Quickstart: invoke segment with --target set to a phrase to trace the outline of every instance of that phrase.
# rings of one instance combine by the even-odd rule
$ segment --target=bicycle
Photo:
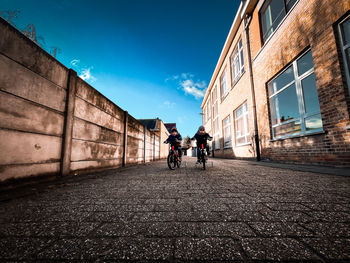
[[[199,163],[202,163],[203,167],[203,170],[206,170],[206,162],[207,158],[206,149],[204,146],[204,144],[201,144],[200,152]]]
[[[173,170],[177,167],[178,168],[180,168],[181,164],[181,158],[180,160],[178,150],[176,146],[172,144],[167,157],[167,162],[169,169]],[[163,142],[166,143],[168,142]]]

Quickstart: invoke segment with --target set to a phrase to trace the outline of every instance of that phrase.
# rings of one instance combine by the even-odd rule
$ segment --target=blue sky
[[[0,0],[0,11],[20,9],[19,17],[12,19],[18,29],[24,29],[28,24],[33,23],[39,36],[45,39],[44,47],[48,52],[51,47],[58,47],[61,51],[56,58],[65,65],[76,70],[81,77],[111,100],[136,118],[153,118],[158,117],[165,122],[176,122],[182,136],[193,135],[201,123],[200,108],[202,97],[209,82],[239,4],[240,0],[71,0]]]

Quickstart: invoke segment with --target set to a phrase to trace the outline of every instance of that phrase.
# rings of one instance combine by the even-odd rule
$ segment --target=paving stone
[[[345,239],[329,238],[331,239],[321,238],[305,238],[301,240],[319,254],[326,258],[326,259],[333,260],[336,262],[342,260],[345,262],[349,262],[350,260],[350,240],[349,238]]]
[[[13,237],[8,238],[0,238],[0,259],[28,260],[34,260],[38,258],[38,254],[48,246],[54,241],[53,239],[41,238],[33,238]]]
[[[253,237],[257,235],[253,232],[253,231],[246,223],[238,222],[203,222],[205,223],[200,222],[202,223],[197,223],[197,225],[196,236],[203,237],[230,237],[238,239],[241,237]]]
[[[350,178],[262,166],[252,162],[214,159],[214,166],[205,171],[188,166],[169,172],[164,161],[155,162],[151,164],[106,171],[81,177],[62,179],[59,183],[52,182],[49,188],[38,185],[35,195],[17,197],[5,202],[0,202],[0,262],[172,262],[176,263],[191,262],[263,262],[267,261],[308,262],[349,262],[350,190]]]
[[[208,260],[225,260],[223,261],[232,260],[242,260],[242,255],[240,250],[238,241],[232,239],[218,238],[206,238],[202,239],[198,238],[182,238],[176,240],[175,251],[175,258],[185,260],[201,260],[199,261]]]
[[[258,211],[229,211],[220,213],[220,214],[222,221],[248,222],[261,221],[262,221],[266,220],[262,214]]]
[[[319,260],[321,259],[310,250],[293,239],[287,238],[247,238],[242,240],[242,245],[245,252],[250,259],[255,260],[259,260],[263,261],[267,260],[272,261],[276,261],[291,260],[289,261],[298,260]]]
[[[307,229],[315,233],[316,236],[329,237],[343,237],[350,238],[350,224],[346,223],[341,223],[331,222],[333,223],[325,222],[309,222],[307,223],[301,223],[302,226]]]
[[[101,257],[108,259],[136,260],[165,260],[169,261],[170,257],[172,259],[174,247],[171,239],[161,238],[120,238],[112,242],[108,250],[103,253]]]
[[[178,212],[176,215],[176,216],[177,221],[190,221],[194,222],[203,221],[222,221],[222,218],[220,214],[221,213],[209,211],[196,211],[194,212]]]
[[[302,237],[313,236],[313,233],[304,228],[298,224],[297,223],[285,222],[252,222],[248,224],[261,236],[272,237],[297,237],[301,236]]]
[[[93,235],[96,236],[100,236],[105,237],[103,236],[118,237],[123,237],[128,236],[130,237],[139,235],[146,231],[145,230],[145,229],[148,225],[145,223],[132,223],[126,222],[128,223],[106,223],[101,226],[97,229]]]
[[[195,232],[197,225],[197,223],[179,222],[152,222],[154,223],[149,223],[145,228],[145,230],[144,235],[150,237],[188,237],[195,236]]]
[[[175,213],[173,212],[143,212],[141,213],[134,213],[134,214],[131,220],[133,221],[140,222],[159,222],[174,221],[175,217]]]
[[[80,249],[81,240],[76,238],[71,238],[73,239],[64,239],[56,240],[47,248],[41,252],[37,255],[38,259],[55,260],[62,259],[69,260],[73,260],[80,259],[81,257],[81,247]]]

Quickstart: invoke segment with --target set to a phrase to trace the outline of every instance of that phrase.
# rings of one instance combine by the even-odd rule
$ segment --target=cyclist
[[[210,155],[209,149],[209,145],[207,144],[207,140],[212,140],[212,138],[207,132],[206,134],[205,128],[204,126],[200,126],[198,129],[197,133],[190,139],[192,140],[196,140],[197,142],[197,164],[200,163],[200,148],[202,143],[206,149],[208,156]]]
[[[182,138],[176,127],[174,127],[171,129],[171,133],[167,139],[164,143],[168,143],[172,145],[170,146],[176,146],[174,147],[178,149],[178,156],[181,162],[182,153],[181,144]]]

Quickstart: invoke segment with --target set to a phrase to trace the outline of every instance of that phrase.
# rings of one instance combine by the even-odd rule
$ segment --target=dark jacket
[[[181,135],[179,133],[175,136],[174,137],[171,133],[165,142],[172,144],[170,145],[175,145],[180,146],[181,144],[180,142],[176,142],[176,138],[179,141],[183,140],[182,139]]]
[[[196,139],[197,143],[197,146],[200,146],[202,144],[206,145],[207,144],[207,140],[210,139],[211,141],[212,137],[207,133],[203,134],[200,134],[198,131],[193,138],[191,138],[192,140]]]

